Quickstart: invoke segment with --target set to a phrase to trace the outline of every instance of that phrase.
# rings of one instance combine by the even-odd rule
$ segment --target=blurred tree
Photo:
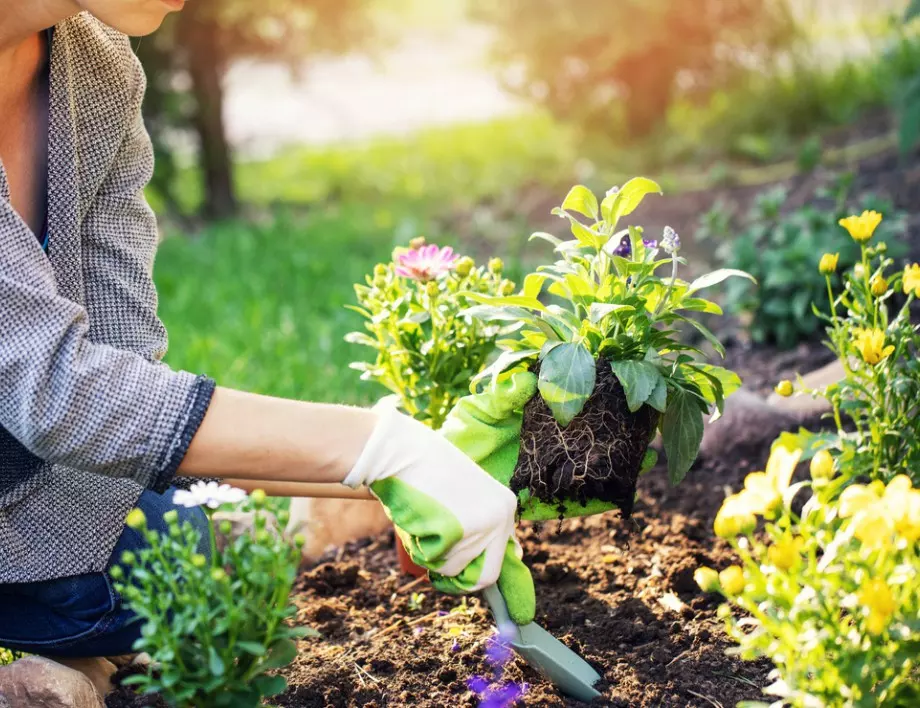
[[[743,71],[765,65],[773,54],[792,40],[796,28],[784,0],[504,0],[474,0],[474,16],[497,27],[500,35],[495,52],[497,59],[509,69],[508,85],[528,97],[546,105],[557,116],[591,131],[609,135],[621,128],[632,138],[647,135],[661,121],[678,90],[686,94],[706,95],[740,77]]]
[[[262,0],[256,4],[247,0],[193,0],[182,13],[172,15],[158,32],[138,44],[137,52],[147,71],[148,81],[145,114],[159,164],[152,186],[172,213],[182,214],[176,184],[177,163],[168,139],[172,131],[192,131],[198,139],[198,164],[202,178],[201,215],[212,220],[233,217],[238,207],[233,185],[232,157],[223,122],[223,75],[236,58],[257,58],[286,63],[294,72],[303,69],[305,59],[319,54],[345,52],[373,38],[374,30],[370,8],[375,0]]]

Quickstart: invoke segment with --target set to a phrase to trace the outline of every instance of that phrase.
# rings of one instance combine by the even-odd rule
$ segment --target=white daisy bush
[[[174,494],[174,504],[183,507],[203,507],[209,515],[227,505],[253,513],[253,530],[230,540],[218,551],[213,524],[206,540],[190,522],[180,522],[177,511],[166,512],[164,533],[150,527],[141,509],[130,511],[125,524],[144,535],[149,547],[138,552],[125,552],[110,572],[126,604],[144,625],[134,650],[148,653],[159,667],[155,672],[130,676],[123,683],[136,685],[144,694],[158,694],[176,708],[254,708],[263,704],[263,699],[280,693],[286,688],[285,678],[269,673],[288,665],[297,654],[296,640],[316,632],[289,626],[288,619],[296,612],[289,599],[301,557],[302,537],[295,537],[292,544],[268,528],[265,493],[258,489],[249,496],[243,491],[217,482],[201,482]],[[231,530],[230,521],[222,521],[220,531],[227,537]],[[279,524],[286,525],[286,512],[278,512]]]

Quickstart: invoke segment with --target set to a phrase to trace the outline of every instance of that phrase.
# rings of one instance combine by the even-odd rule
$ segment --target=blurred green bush
[[[868,209],[882,212],[884,219],[878,230],[876,240],[888,242],[890,255],[896,258],[904,254],[905,215],[895,210],[890,202],[868,195],[856,200],[851,197],[851,176],[846,176],[818,194],[814,203],[792,210],[784,209],[788,194],[783,187],[770,188],[759,195],[747,216],[737,225],[724,205],[718,204],[702,218],[696,236],[704,242],[717,239],[720,243],[714,244],[716,261],[728,267],[744,270],[757,278],[757,285],[730,281],[726,288],[725,308],[748,321],[749,332],[754,342],[776,344],[784,349],[816,336],[822,323],[813,313],[813,306],[829,315],[825,276],[819,272],[818,265],[823,253],[839,253],[838,272],[852,267],[860,258],[859,246],[838,223],[841,218]]]

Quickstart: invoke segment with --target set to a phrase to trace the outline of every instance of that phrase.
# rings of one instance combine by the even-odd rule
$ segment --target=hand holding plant
[[[168,535],[147,529],[145,515],[137,508],[129,514],[126,524],[146,536],[149,547],[136,553],[126,552],[111,572],[127,605],[145,625],[134,649],[148,653],[159,666],[156,671],[127,678],[123,683],[137,685],[146,693],[157,693],[178,708],[256,708],[264,698],[283,692],[287,684],[283,677],[268,673],[288,665],[298,653],[293,639],[313,634],[309,629],[288,627],[287,621],[296,611],[288,600],[300,561],[300,551],[266,528],[265,493],[257,491],[251,495],[255,532],[241,535],[218,553],[212,528],[210,540],[212,559],[199,553],[200,533],[187,522],[180,526],[175,512],[167,512]],[[223,485],[199,483],[189,492],[177,492],[176,503],[214,508],[223,503],[238,503],[246,494]],[[294,545],[302,545],[302,537]]]

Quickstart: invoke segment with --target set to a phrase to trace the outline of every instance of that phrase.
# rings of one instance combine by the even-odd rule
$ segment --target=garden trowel
[[[504,599],[497,585],[493,585],[483,590],[483,595],[503,636],[521,657],[531,666],[547,678],[565,694],[579,700],[588,702],[601,695],[593,686],[602,678],[583,658],[534,622],[521,626],[516,625],[511,619]]]

